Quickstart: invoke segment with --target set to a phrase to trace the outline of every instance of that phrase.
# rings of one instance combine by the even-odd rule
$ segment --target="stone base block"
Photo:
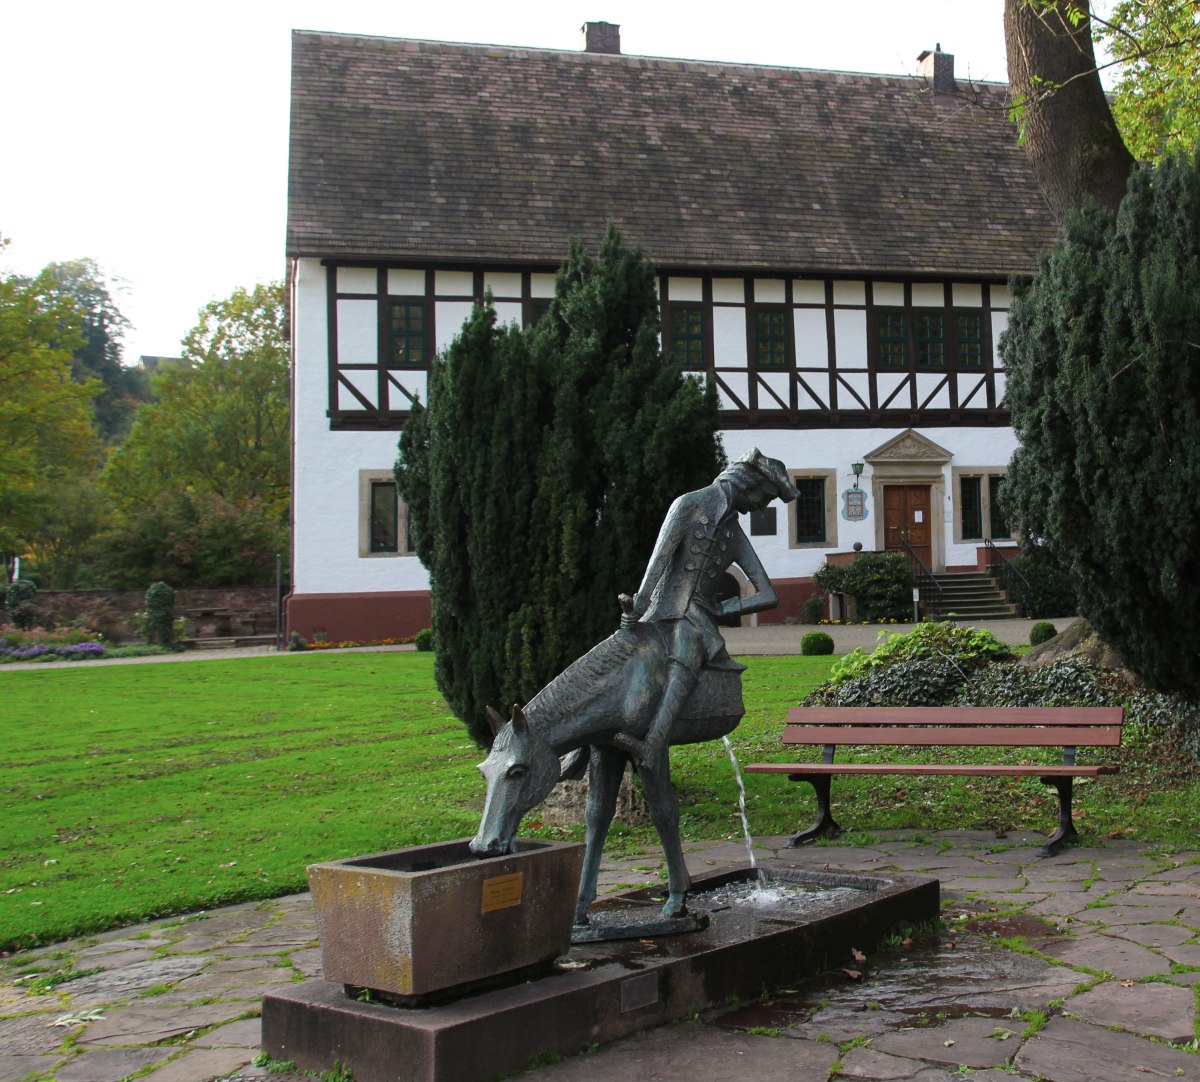
[[[878,877],[799,872],[820,887],[839,885],[857,887],[853,898],[794,918],[779,910],[716,909],[707,930],[659,939],[574,946],[553,974],[537,980],[471,995],[436,1007],[400,1008],[348,999],[341,986],[317,979],[263,998],[263,1048],[272,1058],[293,1060],[304,1070],[323,1071],[340,1061],[358,1082],[484,1082],[521,1070],[541,1053],[571,1054],[727,1001],[731,997],[754,998],[764,989],[789,985],[847,958],[851,947],[869,949],[897,925],[933,920],[939,913],[938,880],[922,877]],[[735,878],[727,874],[694,881],[697,893]],[[636,892],[629,893],[630,908],[647,910]]]

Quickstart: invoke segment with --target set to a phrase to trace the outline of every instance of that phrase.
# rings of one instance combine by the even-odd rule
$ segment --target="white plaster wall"
[[[297,593],[401,591],[427,589],[428,577],[416,557],[383,557],[359,558],[359,470],[364,469],[390,469],[396,459],[398,432],[330,431],[326,413],[328,406],[328,376],[326,298],[326,271],[317,260],[301,260],[297,266],[294,338],[295,371],[294,532],[294,585]]]
[[[810,576],[823,564],[826,551],[850,551],[858,540],[866,551],[874,550],[877,506],[872,496],[872,470],[868,464],[860,481],[860,489],[867,493],[868,518],[857,523],[842,519],[842,491],[854,487],[851,465],[898,433],[890,429],[800,430],[726,431],[723,435],[726,452],[731,462],[756,447],[770,457],[781,459],[790,470],[837,470],[837,541],[831,548],[789,548],[786,512],[780,504],[777,535],[751,538],[770,577],[784,579]],[[919,427],[916,431],[952,453],[951,461],[942,469],[946,498],[941,517],[947,565],[974,564],[977,542],[953,545],[951,468],[963,466],[1005,468],[1017,444],[1009,428],[953,428]],[[749,517],[744,515],[742,525],[749,536]]]
[[[359,470],[391,468],[396,458],[398,432],[330,431],[328,419],[328,376],[325,269],[315,260],[300,260],[296,272],[294,345],[295,355],[295,541],[294,580],[297,593],[341,593],[418,590],[428,588],[427,574],[415,557],[359,557]],[[755,446],[794,469],[836,470],[838,479],[836,551],[849,551],[857,540],[868,550],[874,549],[877,508],[871,494],[871,470],[868,465],[859,486],[868,493],[868,519],[858,523],[841,519],[841,491],[854,485],[850,465],[897,434],[895,429],[805,430],[790,429],[725,432],[725,447],[731,461]],[[1017,444],[1008,428],[921,428],[917,431],[953,454],[943,472],[947,502],[941,514],[947,564],[974,563],[976,543],[953,545],[951,467],[1005,468]],[[753,538],[755,546],[772,578],[810,577],[823,561],[827,549],[789,548],[786,510],[780,509],[777,535]],[[840,331],[861,328],[863,315],[842,311],[837,316],[850,319],[839,325],[839,351],[843,365],[851,336]],[[725,309],[742,332],[728,335],[744,349],[744,309]],[[443,316],[454,302],[440,302],[437,322],[453,336],[458,327]],[[465,318],[471,306],[463,303],[454,310]]]

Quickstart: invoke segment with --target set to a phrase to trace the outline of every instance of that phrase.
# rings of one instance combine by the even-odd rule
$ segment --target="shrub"
[[[1041,257],[1038,273],[1028,285],[1015,278],[1008,328],[1000,341],[1006,376],[1005,400],[1018,441],[1003,487],[1010,520],[1025,538],[1038,538],[1059,562],[1068,566],[1079,592],[1079,613],[1149,686],[1200,701],[1200,666],[1195,663],[1200,637],[1200,502],[1190,495],[1200,474],[1200,366],[1196,362],[1200,315],[1200,155],[1165,156],[1156,167],[1134,170],[1117,214],[1092,206],[1070,213],[1059,244]],[[1147,553],[1147,525],[1154,524],[1153,553]]]
[[[825,617],[827,606],[826,597],[822,594],[818,592],[809,595],[801,605],[801,610],[804,620],[809,623],[816,623]]]
[[[292,652],[304,651],[307,647],[307,643],[303,636],[297,631],[293,630],[289,635],[287,649]]]
[[[175,639],[175,592],[167,583],[160,581],[150,585],[145,596],[146,607],[145,636],[147,644],[168,647],[173,646]]]
[[[1032,646],[1037,646],[1044,642],[1048,641],[1058,635],[1057,630],[1053,624],[1047,621],[1039,621],[1032,626],[1029,633],[1029,641]]]
[[[859,553],[852,564],[846,566],[822,565],[815,574],[814,581],[819,588],[828,593],[843,593],[851,595],[856,599],[861,617],[870,620],[902,620],[909,617],[912,607],[913,570],[905,556],[889,553]]]
[[[821,631],[813,631],[805,634],[801,640],[801,655],[831,655],[834,650],[834,642],[830,635]]]
[[[967,673],[952,660],[943,658],[905,658],[888,666],[865,672],[852,679],[837,683],[831,681],[814,690],[803,702],[808,706],[941,706],[951,704],[961,692],[968,679]]]
[[[433,632],[431,628],[425,628],[418,632],[414,637],[413,641],[416,648],[419,651],[429,652],[435,650]]]
[[[6,593],[5,602],[9,620],[18,629],[27,630],[34,627],[36,620],[36,602],[37,588],[35,583],[28,579],[18,579],[9,584]]]
[[[872,671],[887,668],[901,661],[913,659],[941,659],[955,664],[966,680],[969,672],[995,660],[1004,660],[1012,657],[1008,647],[987,630],[960,626],[948,621],[940,622],[924,621],[905,634],[879,633],[883,642],[870,655],[858,648],[834,665],[832,680],[835,684],[860,677]]]
[[[991,667],[979,673],[965,686],[955,705],[1007,707],[1040,706],[1119,706],[1128,690],[1115,672],[1097,667],[1085,658],[1069,655],[1044,666],[1023,666],[1011,665]]]
[[[1012,560],[1012,565],[1028,582],[1028,588],[1015,576],[1010,576],[1009,592],[1013,601],[1022,606],[1026,616],[1033,619],[1040,619],[1046,617],[1075,615],[1078,611],[1078,602],[1075,584],[1068,571],[1055,566],[1048,557],[1039,554],[1018,556]]]

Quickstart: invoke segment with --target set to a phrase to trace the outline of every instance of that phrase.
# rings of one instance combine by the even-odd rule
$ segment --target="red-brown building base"
[[[296,632],[308,639],[321,632],[327,641],[360,641],[410,637],[431,624],[430,594],[426,590],[404,592],[291,594],[286,601],[286,633]],[[776,608],[758,614],[758,622],[763,624],[780,623],[799,617],[801,604],[815,590],[811,578],[773,580],[772,584],[780,599]]]
[[[309,641],[320,632],[327,641],[365,641],[389,638],[407,638],[431,624],[430,596],[428,591],[405,591],[401,592],[292,594],[286,601],[286,623],[288,635],[296,632]]]

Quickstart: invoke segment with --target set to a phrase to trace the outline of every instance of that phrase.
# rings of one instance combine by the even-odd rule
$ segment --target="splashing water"
[[[758,868],[757,861],[754,853],[746,806],[746,794],[742,774],[738,760],[732,744],[727,736],[722,736],[723,741],[734,770],[739,792],[738,805],[742,823],[749,863],[752,870],[756,872],[760,889],[765,888],[765,879],[762,870]]]

